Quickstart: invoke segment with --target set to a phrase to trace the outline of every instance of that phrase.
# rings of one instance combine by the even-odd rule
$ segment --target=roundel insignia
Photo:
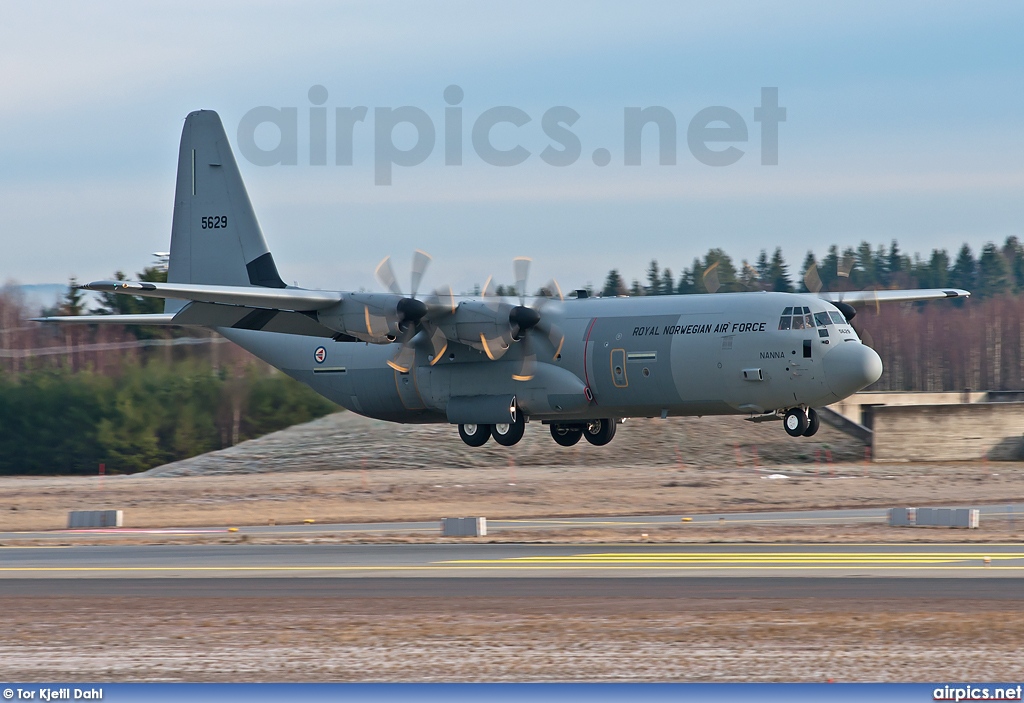
[[[314,358],[317,363],[321,364],[325,361],[327,353],[325,347],[321,346],[315,350],[314,354]]]

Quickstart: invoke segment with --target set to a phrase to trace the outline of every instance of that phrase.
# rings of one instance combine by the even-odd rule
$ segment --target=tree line
[[[26,321],[30,314],[14,287],[0,289],[0,474],[95,474],[102,463],[110,473],[130,473],[215,450],[336,411],[338,407],[309,388],[208,331],[162,327],[78,326],[43,325]],[[47,313],[69,315],[161,312],[162,300],[105,294],[91,310],[72,280],[65,297]],[[142,280],[160,280],[166,273],[154,267],[137,275]]]
[[[901,250],[897,241],[893,240],[888,247],[862,242],[856,247],[831,246],[820,262],[813,252],[807,252],[795,281],[779,247],[770,254],[763,249],[752,265],[746,258],[738,265],[722,248],[711,248],[703,258],[698,258],[676,278],[669,267],[660,268],[657,259],[651,261],[643,280],[634,278],[629,286],[619,269],[609,271],[600,292],[603,296],[691,294],[750,291],[808,292],[810,286],[817,290],[852,290],[896,288],[963,288],[980,298],[1024,291],[1024,246],[1016,236],[1009,236],[1001,247],[990,241],[983,245],[978,256],[966,242],[953,259],[946,249],[933,249],[928,259],[916,254],[910,256]]]

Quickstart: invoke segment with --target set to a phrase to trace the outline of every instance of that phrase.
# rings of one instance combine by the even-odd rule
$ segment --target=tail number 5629
[[[201,218],[201,229],[213,229],[226,228],[228,223],[228,219],[226,215],[220,216],[209,216]]]

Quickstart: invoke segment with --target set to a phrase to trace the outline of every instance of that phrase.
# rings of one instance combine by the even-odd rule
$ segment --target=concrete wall
[[[1016,460],[1024,458],[1024,402],[1000,402],[992,403],[913,405],[881,405],[873,408],[873,456],[876,461],[933,461],[990,459],[995,460]]]
[[[828,407],[852,421],[864,425],[870,423],[871,419],[865,416],[864,409],[879,406],[910,406],[979,403],[988,399],[988,393],[984,391],[926,392],[876,391],[872,392],[861,392]]]

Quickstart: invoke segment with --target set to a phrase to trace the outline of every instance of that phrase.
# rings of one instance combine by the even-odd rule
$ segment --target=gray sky
[[[652,256],[678,273],[711,246],[721,246],[738,260],[781,245],[794,274],[809,248],[821,255],[829,244],[888,243],[894,236],[910,254],[1024,235],[1024,49],[1024,3],[789,2],[782,7],[746,2],[534,3],[309,2],[305,3],[4,3],[0,26],[0,242],[0,278],[33,283],[104,279],[117,269],[135,273],[168,246],[177,147],[183,116],[198,107],[218,110],[234,143],[243,114],[260,105],[297,109],[298,165],[256,166],[235,153],[283,278],[309,287],[377,289],[372,269],[388,253],[403,280],[415,247],[435,256],[423,287],[449,282],[462,291],[492,275],[510,283],[512,256],[533,256],[532,288],[554,275],[568,288],[602,281],[610,267],[639,278]],[[392,186],[375,185],[374,107],[422,108],[436,128],[436,144],[422,164],[394,168]],[[708,106],[726,106],[740,115],[748,131],[741,159],[728,167],[705,166],[688,149],[687,127]],[[641,166],[624,166],[623,109],[661,105],[673,113],[678,130],[675,165],[658,165],[657,130],[646,128]],[[504,105],[518,107],[532,119],[521,127],[499,123],[490,134],[496,149],[521,145],[531,153],[523,164],[503,168],[488,164],[472,149],[471,127],[485,110]],[[581,115],[571,129],[583,147],[579,159],[563,168],[546,164],[539,155],[552,141],[542,128],[542,115],[553,106],[569,106]],[[788,118],[779,125],[778,166],[760,165],[761,131],[753,116],[764,87],[775,87]],[[444,89],[453,83],[463,88],[463,165],[445,166]],[[328,89],[328,165],[310,166],[309,89],[316,84]],[[354,127],[353,166],[334,164],[334,107],[368,106],[368,119]],[[402,124],[391,135],[397,148],[411,148],[418,133]],[[261,149],[276,145],[276,129],[264,124],[254,134]],[[596,148],[607,148],[612,161],[602,168],[590,158]]]

